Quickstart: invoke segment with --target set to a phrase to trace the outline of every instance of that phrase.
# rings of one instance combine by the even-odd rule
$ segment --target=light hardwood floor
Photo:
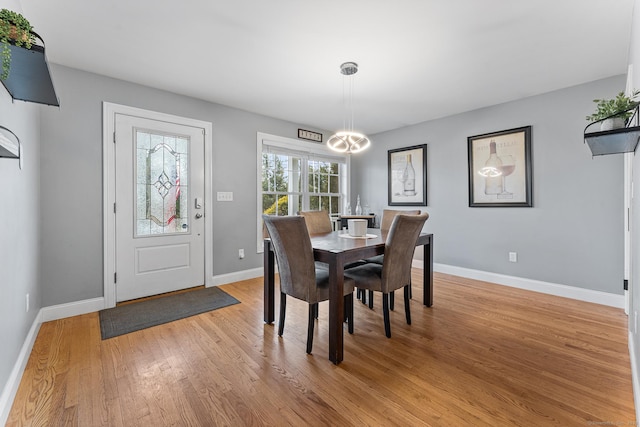
[[[321,305],[312,355],[305,354],[307,305],[289,298],[284,336],[277,337],[277,326],[263,324],[261,278],[221,286],[242,303],[101,342],[97,312],[42,324],[11,412],[8,425],[77,426],[111,426],[318,425],[542,426],[635,425],[630,366],[627,343],[627,319],[622,310],[436,273],[433,308],[421,305],[421,288],[415,287],[411,304],[413,325],[406,326],[402,298],[396,298],[396,310],[391,315],[392,339],[384,337],[380,295],[376,295],[374,311],[356,301],[354,335],[345,334],[345,362],[336,367],[327,360],[327,302]],[[421,270],[414,270],[414,284],[422,283]]]

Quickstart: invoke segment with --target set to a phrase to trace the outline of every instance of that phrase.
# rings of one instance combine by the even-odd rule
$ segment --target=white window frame
[[[257,135],[256,154],[257,164],[257,200],[256,208],[257,216],[256,225],[257,247],[257,253],[263,253],[262,214],[262,155],[264,146],[267,145],[272,147],[306,154],[312,156],[317,156],[339,160],[345,164],[346,168],[346,172],[342,181],[341,195],[344,200],[349,200],[350,195],[349,191],[350,187],[350,156],[345,154],[336,153],[330,150],[326,145],[290,138],[284,137],[258,132]],[[342,202],[339,211],[341,213],[344,207]],[[309,188],[304,183],[304,189]]]

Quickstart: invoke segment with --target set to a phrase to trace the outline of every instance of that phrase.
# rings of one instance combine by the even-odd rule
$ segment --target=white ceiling
[[[344,116],[340,63],[353,60],[361,66],[355,77],[355,128],[370,134],[615,75],[626,73],[633,0],[372,0],[120,0],[21,0],[22,12],[45,41],[50,62],[158,88],[329,131],[342,127]]]

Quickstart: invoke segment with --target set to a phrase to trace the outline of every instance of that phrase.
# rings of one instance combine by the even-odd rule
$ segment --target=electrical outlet
[[[509,252],[509,261],[515,263],[517,262],[517,252]]]
[[[26,304],[25,309],[26,307],[26,312],[29,312],[30,306],[30,294],[28,293],[27,292],[25,300]]]
[[[244,249],[239,249],[238,251],[238,255],[240,259],[242,259],[246,256],[245,255]]]

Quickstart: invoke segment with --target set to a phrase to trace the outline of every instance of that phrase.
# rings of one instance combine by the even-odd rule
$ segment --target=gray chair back
[[[416,244],[418,238],[425,222],[429,216],[428,212],[421,215],[407,215],[401,214],[395,215],[386,239],[381,281],[382,292],[387,293],[405,286],[411,283],[411,265]]]
[[[380,225],[381,232],[388,232],[394,219],[396,215],[400,214],[409,215],[418,215],[422,212],[419,210],[398,210],[384,209],[383,212]]]
[[[330,217],[328,212],[324,210],[317,211],[299,211],[298,214],[305,218],[306,225],[309,233],[312,234],[316,234],[329,233],[333,231],[333,228]]]
[[[268,231],[276,256],[280,280],[280,291],[291,296],[309,302],[316,302],[316,276],[313,251],[310,239],[304,218],[300,216],[283,216],[283,217],[263,215],[263,219]]]

